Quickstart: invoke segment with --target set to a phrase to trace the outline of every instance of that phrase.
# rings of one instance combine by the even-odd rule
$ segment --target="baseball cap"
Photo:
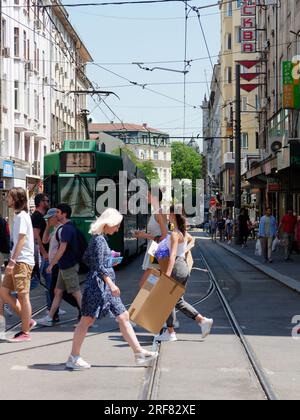
[[[52,208],[50,209],[49,209],[47,213],[44,217],[44,219],[48,220],[50,218],[56,215],[56,208]]]

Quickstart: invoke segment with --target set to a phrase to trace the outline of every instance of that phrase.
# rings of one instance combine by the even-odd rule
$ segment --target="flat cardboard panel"
[[[154,270],[151,270],[150,281],[147,280],[143,286],[129,309],[130,319],[135,323],[154,334],[159,334],[165,322],[180,298],[185,293],[185,287],[173,279],[166,276]],[[153,285],[153,275],[158,278],[157,282]]]

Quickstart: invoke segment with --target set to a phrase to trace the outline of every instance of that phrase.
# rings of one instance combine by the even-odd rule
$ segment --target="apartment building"
[[[221,66],[219,62],[214,68],[210,89],[210,96],[208,100],[206,96],[202,104],[203,116],[203,135],[204,139],[203,146],[203,151],[205,170],[205,204],[206,220],[208,217],[210,199],[217,194],[220,190],[221,153],[221,108],[222,104],[219,83],[221,71]]]
[[[89,125],[90,137],[95,138],[103,133],[110,135],[119,139],[130,149],[134,152],[139,161],[143,162],[147,161],[151,161],[157,170],[160,180],[160,184],[164,192],[164,199],[167,203],[171,203],[172,193],[172,183],[171,168],[172,164],[171,153],[171,148],[169,135],[147,126],[147,124],[140,125],[124,123],[124,124],[115,123],[109,124],[94,123]]]
[[[8,190],[15,185],[27,189],[30,199],[30,205],[33,206],[33,197],[42,190],[43,158],[45,154],[60,147],[65,138],[84,138],[84,125],[79,111],[86,108],[86,96],[72,93],[74,91],[86,90],[91,86],[85,75],[85,64],[92,60],[89,53],[69,21],[67,11],[62,7],[44,8],[43,6],[51,4],[61,4],[57,1],[2,0],[1,19],[0,75],[1,79],[0,114],[0,213],[7,216],[5,198]]]
[[[236,86],[236,65],[239,60],[252,60],[257,58],[257,52],[249,53],[242,52],[241,35],[241,0],[229,2],[225,1],[220,1],[221,19],[221,34],[220,77],[219,82],[221,98],[221,138],[221,168],[220,181],[223,211],[230,212],[234,205],[235,177],[235,147],[234,140],[229,138],[234,133]],[[249,93],[241,89],[241,112],[242,160],[241,164],[242,168],[241,175],[245,181],[242,185],[246,193],[250,194],[249,184],[246,180],[246,174],[253,162],[259,160],[260,154],[258,140],[259,127],[257,114],[258,104],[258,90],[256,89]],[[249,206],[255,214],[255,203],[248,203]],[[246,74],[250,71],[241,65],[241,72]],[[249,70],[254,72],[258,70],[255,67],[254,70]]]
[[[288,208],[293,208],[296,213],[300,214],[300,111],[299,66],[300,58],[300,0],[286,1],[273,1],[263,0],[257,14],[258,36],[258,48],[262,62],[262,74],[260,79],[261,87],[259,92],[260,100],[259,127],[259,143],[261,150],[261,159],[246,175],[261,204],[260,209],[261,213],[264,207],[271,206],[274,214],[280,219]],[[292,75],[293,66],[292,62],[295,57],[295,65],[294,69],[296,76]]]

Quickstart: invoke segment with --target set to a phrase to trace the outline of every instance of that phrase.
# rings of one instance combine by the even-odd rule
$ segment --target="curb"
[[[256,268],[260,271],[284,285],[296,292],[300,293],[300,282],[292,278],[279,273],[275,270],[267,267],[263,264],[255,260],[228,246],[224,244],[218,242],[219,246],[225,249]]]

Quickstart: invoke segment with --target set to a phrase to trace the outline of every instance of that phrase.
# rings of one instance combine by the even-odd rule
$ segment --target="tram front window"
[[[95,178],[76,176],[71,177],[66,177],[60,178],[60,201],[70,205],[72,209],[72,217],[95,217],[95,196],[96,182]]]

